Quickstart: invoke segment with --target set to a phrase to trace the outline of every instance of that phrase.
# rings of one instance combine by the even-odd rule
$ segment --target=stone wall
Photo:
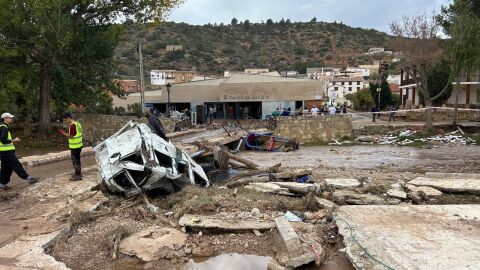
[[[454,110],[432,110],[433,121],[452,121],[454,117]],[[480,121],[480,111],[463,111],[459,110],[457,116],[459,121],[463,120],[470,121]],[[425,119],[423,111],[410,111],[406,113],[406,121],[424,121]]]
[[[72,116],[75,120],[81,123],[83,129],[84,139],[88,141],[93,143],[97,143],[109,137],[115,133],[129,121],[131,120],[144,122],[145,123],[147,119],[145,117],[141,118],[134,116],[103,115],[101,114],[74,113],[73,113]]]
[[[133,120],[139,122],[146,123],[147,121],[146,117],[139,118],[135,116],[126,116],[110,115],[94,114],[78,113],[74,113],[72,116],[75,120],[80,122],[82,124],[84,135],[84,139],[90,142],[94,143],[98,143],[111,136],[127,123],[128,121]],[[167,133],[173,132],[175,125],[175,121],[168,119],[161,119],[163,125]]]
[[[352,119],[351,115],[324,115],[320,116],[288,117],[280,117],[277,122],[277,127],[275,130],[275,135],[282,137],[295,138],[302,144],[312,144],[325,142],[329,142],[333,139],[340,139],[353,136]]]

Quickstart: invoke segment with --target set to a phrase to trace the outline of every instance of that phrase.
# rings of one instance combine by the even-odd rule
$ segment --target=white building
[[[174,76],[175,70],[151,70],[150,73],[151,84],[154,85],[165,85],[167,84],[167,80],[173,80],[174,78]]]
[[[362,77],[353,77],[349,78],[349,77],[343,78],[339,77],[335,77],[330,79],[328,83],[327,94],[329,98],[329,103],[335,105],[342,104],[347,101],[345,96],[349,94],[353,94],[362,89],[366,87],[366,83]]]
[[[340,68],[326,67],[322,67],[318,68],[307,68],[307,74],[308,78],[313,79],[317,79],[317,80],[325,76],[339,76],[340,74]]]
[[[360,77],[369,78],[370,76],[370,70],[369,68],[353,67],[347,67],[346,72],[347,76],[356,77]]]

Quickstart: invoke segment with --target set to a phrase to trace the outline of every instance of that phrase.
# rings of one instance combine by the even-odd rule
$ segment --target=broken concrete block
[[[325,209],[331,212],[333,212],[333,210],[338,206],[335,203],[326,199],[321,198],[317,197],[315,197],[315,199],[320,206]]]
[[[444,192],[463,192],[480,193],[480,179],[446,179],[434,178],[418,177],[413,180],[409,181],[408,184],[417,186],[429,186]]]
[[[407,197],[407,193],[401,190],[397,189],[391,189],[386,192],[388,196],[392,197],[393,198],[402,199],[406,199]]]
[[[364,194],[351,190],[341,190],[333,193],[332,196],[336,202],[352,204],[361,205],[366,205],[373,204],[378,205],[399,204],[401,201],[397,199],[390,199],[388,200],[381,196],[376,195],[372,194]]]
[[[284,188],[272,183],[250,183],[249,185],[245,186],[245,188],[254,190],[259,192],[272,193],[283,195],[292,196],[296,195],[292,193],[286,188]]]
[[[173,251],[181,249],[187,238],[186,234],[178,230],[171,228],[157,228],[155,225],[145,230],[136,233],[121,241],[120,246],[120,252],[127,255],[135,256],[144,261],[151,261],[160,259],[161,250],[165,248]]]
[[[413,193],[420,193],[424,194],[427,198],[434,197],[442,196],[443,194],[442,192],[438,190],[431,187],[425,186],[419,186],[419,187],[412,185],[408,184],[407,183],[406,188]]]
[[[303,253],[303,250],[298,236],[289,222],[284,216],[282,216],[275,219],[275,226],[278,232],[284,243],[290,258],[300,257]]]
[[[246,218],[240,218],[233,215],[228,215],[220,214],[208,216],[186,214],[179,219],[179,225],[183,227],[187,227],[195,229],[217,229],[229,231],[254,230],[266,230],[276,227],[274,222],[262,219]]]
[[[345,179],[343,178],[331,179],[328,178],[324,180],[326,181],[328,187],[337,188],[353,188],[358,187],[362,184],[356,179]]]
[[[386,269],[374,262],[365,254],[365,250],[359,247],[358,242],[379,261],[394,269],[475,269],[474,265],[479,265],[480,227],[477,222],[480,217],[480,205],[404,205],[395,206],[379,205],[357,206],[341,206],[336,212],[335,220],[346,247],[346,252],[351,261],[357,266],[362,265],[359,269]]]
[[[458,179],[480,179],[480,174],[460,173],[451,173],[433,172],[426,172],[425,175],[425,177],[430,178],[439,178]]]
[[[272,184],[274,184],[284,188],[287,188],[290,192],[304,194],[312,192],[319,192],[321,187],[317,184],[313,183],[306,183],[286,182],[272,182]]]

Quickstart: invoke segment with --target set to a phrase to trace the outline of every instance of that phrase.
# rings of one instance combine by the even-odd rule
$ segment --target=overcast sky
[[[424,12],[431,13],[433,9],[438,13],[442,5],[448,4],[452,0],[185,0],[184,4],[172,12],[167,21],[184,22],[191,24],[223,23],[228,24],[234,17],[241,21],[247,19],[252,22],[258,22],[265,21],[270,18],[277,21],[283,18],[293,21],[310,21],[311,18],[316,17],[318,21],[342,22],[350,26],[366,28],[372,28],[389,33],[388,25],[391,21],[398,20],[405,15],[413,15]]]

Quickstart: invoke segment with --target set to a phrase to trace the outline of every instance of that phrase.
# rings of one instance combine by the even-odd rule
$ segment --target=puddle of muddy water
[[[227,269],[232,270],[256,269],[261,270],[266,270],[267,268],[268,261],[270,261],[271,257],[260,256],[254,255],[249,255],[233,253],[234,254],[223,254],[215,257],[209,258],[204,261],[199,260],[193,261],[195,260],[190,260],[187,264],[184,269],[187,270],[223,270]]]

